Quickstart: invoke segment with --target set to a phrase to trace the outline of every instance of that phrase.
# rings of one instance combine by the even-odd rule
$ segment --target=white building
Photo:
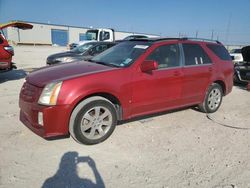
[[[59,44],[57,45],[65,46],[70,43],[77,42],[83,39],[86,32],[86,31],[91,28],[86,27],[82,27],[63,25],[51,24],[34,22],[24,21],[33,25],[33,29],[29,30],[23,30],[15,28],[11,28],[11,27],[6,29],[5,33],[8,40],[15,44],[29,44],[44,45],[48,45]],[[138,34],[142,35],[146,35],[150,37],[157,37],[157,35],[148,34],[142,33],[127,32],[119,31],[115,31],[115,38],[116,40],[120,40],[130,35]]]

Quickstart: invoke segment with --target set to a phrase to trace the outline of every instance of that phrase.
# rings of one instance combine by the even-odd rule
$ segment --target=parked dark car
[[[51,55],[47,58],[47,65],[51,65],[54,64],[71,62],[73,61],[88,60],[95,56],[95,55],[99,54],[109,48],[115,45],[117,43],[109,42],[88,42],[73,49],[69,51],[55,54]]]
[[[234,68],[235,68],[234,81],[236,83],[246,83],[250,82],[250,46],[246,46],[241,49],[241,52],[243,57],[243,61],[241,62],[235,63]]]
[[[215,41],[211,42],[198,41],[187,39],[159,38],[161,39],[144,39],[122,42],[91,59],[91,62],[80,63],[74,62],[62,65],[45,67],[35,71],[28,75],[24,84],[20,92],[19,104],[20,108],[20,120],[29,128],[37,134],[45,138],[49,138],[57,136],[61,136],[70,134],[74,139],[81,143],[88,144],[96,144],[105,140],[111,135],[117,125],[117,121],[126,120],[136,117],[184,107],[197,105],[202,112],[209,113],[215,112],[219,109],[223,97],[231,92],[233,84],[233,64],[231,58],[224,46],[220,43]]]
[[[117,43],[131,40],[136,39],[147,39],[148,37],[149,36],[141,35],[131,35],[129,36],[128,36],[121,40],[116,40]]]
[[[129,40],[134,39],[138,39],[149,38],[147,36],[143,35],[131,35],[126,37],[122,40]]]

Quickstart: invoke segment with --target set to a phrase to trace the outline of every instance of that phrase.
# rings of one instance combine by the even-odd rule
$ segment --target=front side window
[[[107,49],[107,45],[105,44],[97,46],[96,47],[96,52],[101,52]]]
[[[119,67],[126,67],[130,65],[141,55],[142,55],[151,44],[152,43],[147,42],[135,41],[130,41],[126,42],[123,42],[108,49],[107,50],[91,59],[91,61],[102,64]]]
[[[107,45],[105,44],[101,44],[103,45],[98,45],[94,47],[93,48],[91,52],[91,56],[92,55],[98,54],[107,49]]]
[[[157,62],[158,63],[158,67],[159,69],[163,68],[167,68],[176,67],[180,66],[179,55],[179,49],[178,45],[174,44],[170,44],[172,45],[167,45],[161,46],[155,49],[147,58],[147,60],[153,60]]]
[[[196,65],[207,64],[211,64],[211,60],[201,46],[197,44],[192,44],[184,43],[186,44],[182,44],[184,52],[185,61],[185,65],[188,66]]]
[[[105,31],[101,31],[103,32],[100,32],[100,41],[102,41],[110,39],[110,33]]]

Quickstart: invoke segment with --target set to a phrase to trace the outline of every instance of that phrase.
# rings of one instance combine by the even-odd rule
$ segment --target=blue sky
[[[0,0],[0,22],[5,22],[11,20],[22,20],[58,24],[73,25],[75,26],[111,27],[117,30],[158,34],[162,36],[184,36],[195,37],[197,31],[199,37],[211,38],[213,33],[214,39],[218,39],[225,43],[238,44],[250,44],[250,13],[249,9],[250,5],[250,0],[152,0],[125,0],[121,1],[115,0],[29,0]]]

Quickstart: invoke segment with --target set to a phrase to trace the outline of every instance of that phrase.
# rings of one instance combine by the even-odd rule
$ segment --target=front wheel
[[[113,104],[107,100],[95,100],[90,102],[83,106],[83,107],[78,113],[75,118],[73,127],[74,137],[78,142],[89,145],[96,144],[101,142],[105,140],[111,135],[114,130],[117,123],[117,117],[115,108]]]
[[[201,111],[207,113],[211,113],[216,112],[219,108],[221,104],[222,100],[223,93],[222,89],[220,85],[216,83],[213,83],[210,87],[207,92],[204,100],[203,103],[199,104],[198,107],[200,110]]]

